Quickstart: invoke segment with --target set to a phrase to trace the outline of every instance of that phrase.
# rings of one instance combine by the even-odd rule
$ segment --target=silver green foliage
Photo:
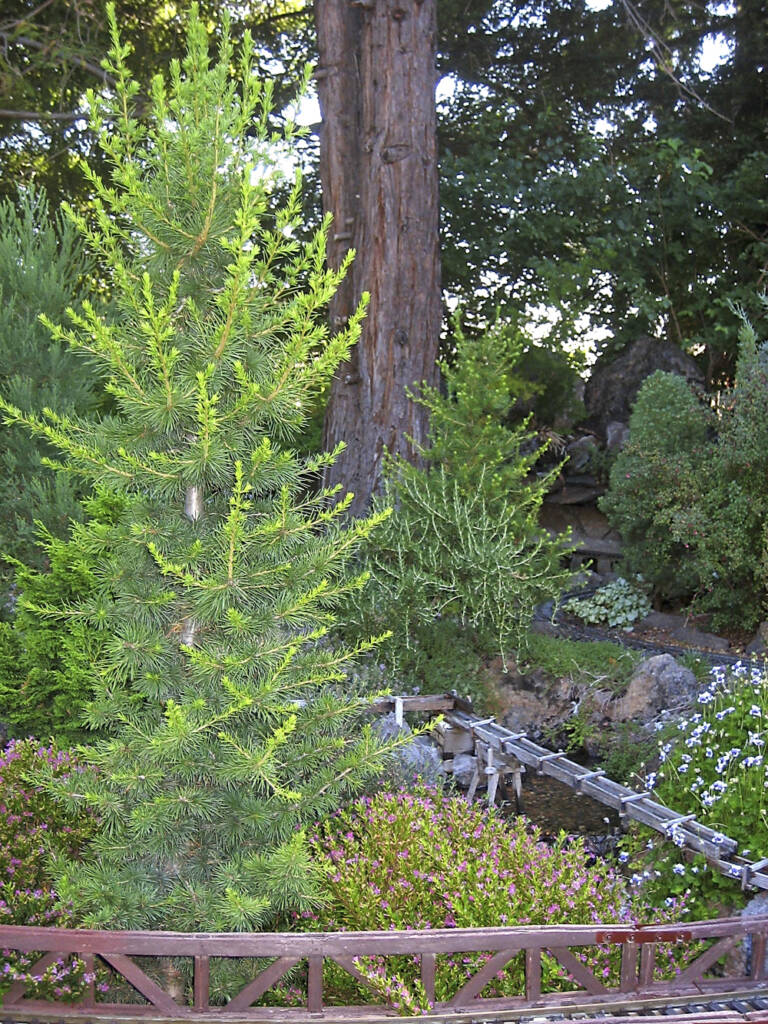
[[[566,610],[576,615],[588,624],[627,628],[650,613],[652,606],[647,595],[639,586],[642,582],[642,577],[635,577],[636,582],[632,583],[622,576],[600,588],[589,598],[568,600]]]

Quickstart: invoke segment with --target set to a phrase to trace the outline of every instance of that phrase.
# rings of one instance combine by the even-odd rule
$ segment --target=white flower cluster
[[[714,667],[709,685],[698,695],[696,711],[677,723],[678,736],[660,744],[659,757],[664,767],[658,779],[675,786],[675,806],[698,812],[703,820],[715,823],[714,815],[730,828],[737,807],[739,818],[746,813],[750,819],[748,830],[764,829],[768,815],[768,753],[766,749],[767,728],[763,728],[763,718],[768,716],[768,672],[765,666],[739,662],[734,667]],[[646,781],[650,787],[657,783],[656,777],[652,776]]]

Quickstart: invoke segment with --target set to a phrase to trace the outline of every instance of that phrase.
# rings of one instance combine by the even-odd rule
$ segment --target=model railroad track
[[[592,1007],[558,1009],[554,1011],[529,1009],[522,1011],[519,1016],[506,1018],[512,1024],[553,1024],[557,1022],[571,1022],[581,1024],[648,1024],[662,1021],[683,1022],[690,1024],[727,1024],[746,1021],[768,1023],[768,997],[751,993],[732,995],[726,995],[716,1000],[700,1000],[683,1003],[661,1003],[657,1000],[623,1004],[613,1004],[602,1007],[597,1011]]]

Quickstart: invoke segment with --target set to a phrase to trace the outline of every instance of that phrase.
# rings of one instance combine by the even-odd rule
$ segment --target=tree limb
[[[114,85],[114,80],[98,65],[93,63],[78,55],[52,50],[48,45],[37,40],[26,36],[17,36],[0,29],[0,39],[6,48],[13,43],[40,51],[46,52],[60,62],[75,65],[99,77],[105,84]]]
[[[31,121],[43,121],[47,120],[62,121],[75,121],[79,119],[87,119],[87,112],[83,111],[73,112],[56,112],[16,110],[0,109],[0,119],[10,120]]]
[[[733,124],[733,120],[714,108],[693,88],[676,75],[672,69],[673,53],[669,47],[642,16],[632,0],[620,0],[630,25],[639,31],[650,45],[657,67],[673,81],[681,93],[693,99],[710,113],[729,124]]]

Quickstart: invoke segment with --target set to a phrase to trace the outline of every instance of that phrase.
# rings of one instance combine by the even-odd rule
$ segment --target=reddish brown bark
[[[412,457],[405,433],[423,444],[427,429],[426,411],[408,399],[404,389],[423,380],[434,385],[441,316],[437,153],[435,99],[436,0],[316,0],[315,11],[320,59],[316,74],[322,117],[320,168],[324,210],[333,214],[328,261],[336,268],[350,246],[357,250],[353,269],[330,309],[332,326],[342,326],[365,290],[372,293],[367,319],[351,360],[341,367],[332,386],[325,424],[325,445],[330,448],[342,439],[348,447],[326,479],[356,493],[352,511],[362,515],[380,484],[384,449]]]

